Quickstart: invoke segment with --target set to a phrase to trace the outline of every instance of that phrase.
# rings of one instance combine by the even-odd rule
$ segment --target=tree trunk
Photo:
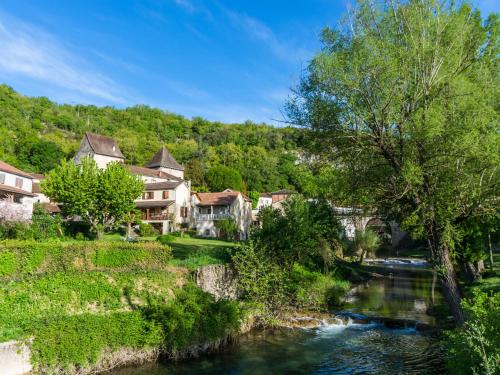
[[[359,264],[362,264],[364,260],[364,258],[366,254],[366,250],[362,249],[361,252],[359,262]]]
[[[488,238],[489,256],[489,262],[490,270],[493,271],[494,269],[493,252],[491,238],[491,234],[492,233],[488,232]]]
[[[467,281],[470,283],[473,283],[480,279],[481,277],[480,271],[476,265],[470,261],[466,261],[464,265],[464,269],[467,277]]]
[[[445,300],[449,306],[452,314],[457,325],[462,325],[465,319],[463,311],[461,307],[461,295],[456,280],[456,275],[450,258],[449,249],[447,245],[443,243],[442,235],[434,227],[430,226],[427,229],[429,245],[431,246],[431,251],[435,267],[441,283]]]

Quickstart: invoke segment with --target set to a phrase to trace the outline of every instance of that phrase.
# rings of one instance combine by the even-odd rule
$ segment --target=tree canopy
[[[133,175],[119,163],[109,163],[106,169],[99,169],[94,160],[86,158],[78,165],[72,162],[65,162],[50,172],[46,179],[41,182],[42,192],[49,197],[52,201],[60,203],[63,213],[68,216],[79,218],[91,225],[97,236],[101,237],[103,231],[121,224],[127,218],[130,213],[135,211],[135,201],[143,191],[144,185],[141,179]]]
[[[363,202],[375,209],[399,220],[407,230],[428,240],[436,267],[442,279],[446,297],[458,322],[464,320],[459,305],[460,296],[455,280],[452,259],[456,253],[455,243],[463,236],[461,223],[472,217],[483,217],[494,214],[498,208],[500,141],[498,125],[499,82],[498,47],[499,24],[497,15],[485,19],[467,4],[432,0],[371,2],[362,0],[354,11],[335,29],[325,29],[323,33],[323,48],[312,61],[294,99],[288,105],[292,122],[310,129],[311,151],[338,176],[345,194],[355,203]]]

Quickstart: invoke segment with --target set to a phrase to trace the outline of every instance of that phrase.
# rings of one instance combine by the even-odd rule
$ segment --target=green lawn
[[[492,272],[489,268],[489,260],[485,260],[486,271],[483,274],[482,279],[474,284],[470,289],[479,289],[486,292],[492,291],[493,292],[500,292],[500,252],[496,251],[493,255],[494,265],[494,269]]]
[[[200,266],[211,264],[225,263],[229,261],[232,252],[240,244],[233,242],[212,239],[208,239],[184,237],[177,237],[176,240],[168,245],[172,247],[172,254],[174,259],[170,261],[170,264],[181,267],[185,267],[189,269],[194,269]]]

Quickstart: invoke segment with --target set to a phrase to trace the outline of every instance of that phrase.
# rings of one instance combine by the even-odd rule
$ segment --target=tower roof
[[[86,131],[85,136],[89,143],[92,149],[96,154],[120,158],[124,159],[124,156],[118,146],[116,142],[113,138],[87,132]]]
[[[147,166],[149,168],[156,168],[161,167],[174,169],[183,171],[184,167],[178,163],[168,150],[163,146],[153,157]]]

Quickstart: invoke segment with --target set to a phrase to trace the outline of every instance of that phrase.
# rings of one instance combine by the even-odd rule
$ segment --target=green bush
[[[64,233],[63,226],[63,222],[62,217],[58,215],[52,216],[45,211],[42,207],[36,206],[33,213],[31,227],[30,225],[31,237],[32,238],[39,241],[54,238],[63,237]]]
[[[223,300],[215,301],[214,297],[198,288],[194,284],[190,283],[176,293],[176,297],[167,304],[161,304],[145,308],[144,312],[148,321],[152,321],[162,327],[164,340],[163,346],[166,351],[172,354],[191,345],[210,343],[218,339],[225,338],[238,330],[243,316],[241,310],[236,302]]]
[[[447,333],[445,341],[445,345],[447,349],[447,366],[451,373],[456,374],[473,374],[496,375],[500,374],[500,293],[496,293],[489,295],[483,292],[476,290],[473,298],[462,302],[462,305],[468,318],[463,327],[456,328],[456,329]]]
[[[166,235],[161,235],[157,237],[157,241],[164,245],[168,245],[170,243],[175,241],[177,237],[172,234],[164,234]]]
[[[16,239],[25,240],[33,238],[30,228],[29,224],[24,222],[4,221],[0,221],[0,239]]]
[[[158,347],[162,341],[162,333],[159,327],[153,322],[145,320],[138,311],[122,312],[104,315],[87,314],[61,317],[37,328],[32,347],[33,362],[36,370],[41,372],[52,373],[58,370],[69,370],[84,367],[95,363],[104,350],[116,350],[123,347],[140,349],[154,347]]]
[[[140,223],[139,226],[139,232],[140,236],[144,237],[148,237],[156,235],[158,233],[154,227],[150,224],[146,223]]]
[[[313,272],[308,270],[302,266],[296,264],[293,269],[290,275],[288,287],[294,303],[296,307],[314,309],[323,309],[337,307],[341,301],[341,297],[349,290],[349,283],[344,280],[339,280],[331,275],[325,275],[318,272]]]

